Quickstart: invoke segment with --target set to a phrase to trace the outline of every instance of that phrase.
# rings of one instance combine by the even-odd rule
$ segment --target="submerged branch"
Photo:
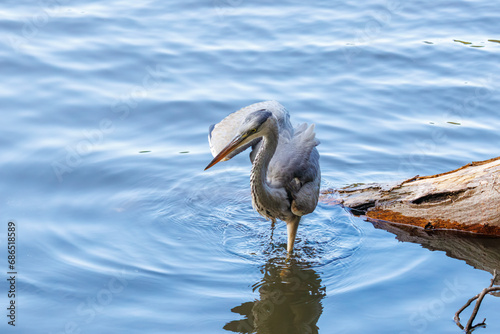
[[[457,325],[468,333],[473,329],[481,326],[485,326],[486,317],[482,322],[475,325],[472,325],[475,318],[476,317],[480,307],[483,300],[486,295],[496,291],[500,291],[500,286],[493,286],[497,278],[497,273],[495,270],[494,275],[491,281],[490,286],[484,289],[478,294],[467,301],[467,303],[458,310],[455,315],[454,319]],[[461,324],[459,315],[460,316],[461,312],[465,310],[476,298],[477,300],[475,306],[471,315],[465,327]]]

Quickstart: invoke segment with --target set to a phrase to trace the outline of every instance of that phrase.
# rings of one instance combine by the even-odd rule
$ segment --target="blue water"
[[[212,158],[206,141],[208,126],[243,106],[263,100],[277,100],[289,109],[293,123],[315,122],[320,145],[323,190],[361,182],[388,182],[457,168],[469,162],[499,156],[500,48],[498,32],[500,17],[495,1],[316,1],[312,2],[284,1],[277,3],[245,0],[108,2],[57,0],[40,3],[8,1],[1,5],[0,82],[1,123],[0,244],[1,249],[0,326],[2,333],[315,333],[391,333],[461,333],[452,316],[465,302],[489,284],[491,273],[439,248],[433,251],[413,242],[399,242],[394,235],[323,201],[300,225],[296,263],[284,264],[286,237],[283,222],[274,229],[252,209],[249,188],[250,161],[245,153],[204,173],[203,169]],[[16,223],[17,316],[15,328],[7,324],[7,224],[10,220]],[[477,318],[488,323],[477,333],[499,333],[499,299],[488,295]],[[461,317],[466,323],[470,309]]]

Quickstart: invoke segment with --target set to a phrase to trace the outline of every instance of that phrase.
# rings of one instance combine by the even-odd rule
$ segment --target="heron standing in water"
[[[320,180],[319,154],[316,147],[320,142],[315,138],[314,125],[309,126],[305,123],[293,128],[290,122],[287,110],[279,103],[275,101],[267,101],[251,105],[229,115],[219,123],[211,126],[209,130],[209,140],[210,148],[214,158],[205,169],[205,171],[220,161],[226,161],[250,147],[253,147],[249,157],[253,165],[250,180],[253,207],[259,214],[275,223],[277,218],[287,223],[287,253],[292,254],[295,238],[301,217],[314,211],[317,205],[319,194]]]

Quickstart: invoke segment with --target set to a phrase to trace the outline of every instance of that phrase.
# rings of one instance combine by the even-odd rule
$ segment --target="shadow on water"
[[[500,238],[498,237],[475,234],[457,231],[443,230],[426,230],[412,226],[383,222],[385,221],[369,220],[378,229],[382,229],[396,235],[396,239],[403,242],[408,242],[420,244],[424,248],[434,251],[444,251],[448,257],[462,260],[474,268],[486,271],[493,275],[494,271],[500,272]]]
[[[321,281],[320,275],[307,263],[292,262],[284,263],[283,259],[270,259],[261,269],[264,278],[253,286],[254,291],[258,290],[261,299],[247,302],[235,307],[230,311],[242,315],[244,319],[229,322],[224,326],[225,330],[237,333],[282,334],[293,334],[318,333],[317,323],[322,313],[323,308],[321,302],[326,294],[326,290]]]
[[[491,273],[492,277],[490,285],[485,287],[483,291],[474,296],[458,310],[455,315],[455,321],[459,328],[463,330],[467,333],[471,333],[476,328],[486,326],[485,320],[474,325],[474,320],[481,305],[482,299],[488,294],[493,296],[500,297],[500,238],[495,236],[491,236],[475,234],[457,231],[443,230],[428,230],[406,225],[390,223],[382,221],[369,219],[375,228],[382,229],[396,235],[396,239],[403,242],[408,242],[420,244],[424,248],[434,251],[444,251],[448,257],[462,260],[472,267]],[[476,302],[474,309],[466,325],[462,325],[460,318],[460,313],[471,305],[475,300]]]

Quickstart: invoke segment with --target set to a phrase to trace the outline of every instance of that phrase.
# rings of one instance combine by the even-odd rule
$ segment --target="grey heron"
[[[315,137],[314,124],[309,126],[305,123],[293,128],[291,124],[287,110],[279,103],[275,101],[268,101],[253,104],[229,115],[219,123],[211,126],[209,132],[209,140],[210,148],[214,158],[205,169],[205,171],[219,162],[228,160],[252,146],[250,157],[252,164],[250,181],[253,207],[259,214],[275,223],[277,218],[287,223],[287,250],[290,255],[293,250],[296,235],[301,217],[314,211],[318,202],[320,186],[320,177],[319,154],[316,148],[319,142]]]

